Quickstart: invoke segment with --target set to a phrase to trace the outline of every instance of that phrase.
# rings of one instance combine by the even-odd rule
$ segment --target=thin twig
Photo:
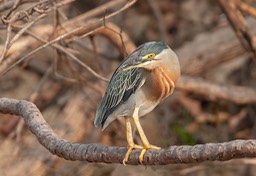
[[[102,69],[102,63],[101,65],[100,58],[99,53],[98,53],[96,44],[94,36],[91,36],[89,37],[90,41],[91,44],[93,49],[92,48],[95,59],[97,67],[97,68],[99,71],[100,74]]]
[[[1,17],[3,22],[6,24],[11,22],[11,21],[15,22],[13,21],[19,20],[24,18],[24,16],[31,15],[34,13],[32,12],[38,12],[32,9],[36,8],[38,6],[42,5],[44,3],[50,1],[48,0],[43,0],[39,2],[28,7],[21,11],[15,13],[14,16],[11,16],[10,19],[8,19],[9,17],[13,11],[13,9],[11,9],[9,13],[5,16],[4,15]],[[13,8],[16,9],[16,7]],[[46,12],[45,10],[44,12]]]
[[[121,3],[122,4],[126,2],[128,1],[126,0],[113,0],[111,1],[110,1],[104,4],[89,11],[81,15],[76,17],[69,21],[64,24],[64,26],[69,26],[74,24],[78,24],[82,21],[87,21],[89,19],[94,17],[107,11],[108,11],[108,9],[115,7],[119,7]],[[133,3],[135,3],[134,1]]]
[[[41,45],[41,43],[34,40],[31,40],[31,38],[26,39],[28,40],[23,40],[23,42],[19,42],[20,43],[14,46],[16,47],[11,48],[9,51],[6,55],[7,57],[8,55],[8,59],[3,62],[0,66],[0,75],[4,75],[2,74],[19,59],[20,59],[20,52],[25,53],[28,49],[35,48]],[[71,29],[75,27],[73,26],[77,26],[79,24],[83,24],[85,20],[83,20],[86,15],[82,14],[84,15],[82,15],[63,24],[63,26],[68,28],[68,29],[73,31],[66,35],[66,37],[67,37],[75,35],[80,35],[88,32],[92,28],[94,29],[98,27],[97,25],[101,25],[99,21],[98,24],[93,23],[93,25],[86,23],[86,25],[79,27],[74,30]],[[38,33],[44,33],[42,34],[42,38],[46,38],[48,36],[52,33],[52,31],[51,27],[43,25],[37,28],[39,29],[35,31],[41,31],[39,32],[35,32]],[[117,0],[112,2],[110,7],[110,3],[103,4],[101,8],[102,9],[107,6],[112,8],[114,7],[113,5],[121,4],[121,2],[126,2],[123,0]],[[118,13],[132,5],[137,1],[133,0],[127,4],[121,9],[118,10],[120,11],[115,13],[119,14]],[[66,32],[66,30],[60,29],[58,29],[58,33],[62,33]],[[77,18],[82,20],[83,21],[76,22]],[[61,38],[62,36],[61,35],[56,41],[63,39]],[[43,49],[46,46],[42,46]],[[90,11],[86,13],[86,14],[91,12]],[[24,42],[25,41],[30,41],[28,42]],[[112,15],[116,15],[116,14],[112,14]],[[94,27],[91,26],[95,25],[94,26]]]
[[[47,14],[43,13],[45,14],[40,14],[42,15],[38,16],[30,22],[16,34],[9,43],[8,48],[8,49],[12,46],[14,42],[16,42],[19,37],[29,28],[38,21],[43,18],[47,16]]]
[[[87,24],[83,26],[81,26],[70,31],[48,42],[32,51],[24,56],[15,63],[13,64],[7,69],[4,72],[0,73],[0,76],[4,75],[21,62],[29,56],[50,45],[66,38],[69,37],[69,36],[79,32],[85,28],[87,28],[90,26],[95,26],[100,24],[103,20],[108,19],[116,15],[125,10],[135,3],[137,1],[135,0],[130,0],[132,1],[128,1],[123,7],[116,11],[108,15],[104,18],[102,18],[91,24]],[[83,35],[83,37],[93,34],[96,31],[91,31],[86,34]],[[93,72],[94,72],[93,70],[92,70],[82,63],[84,67]],[[98,74],[95,72],[94,75],[95,76]],[[106,81],[104,78],[102,79]],[[78,59],[77,61],[79,62]]]
[[[124,32],[116,25],[113,23],[109,22],[105,24],[105,28],[102,28],[98,30],[93,34],[96,35],[101,35],[107,38],[119,49],[120,53],[124,53],[125,53],[128,55],[133,52],[136,48],[136,46],[127,34]],[[125,52],[124,52],[124,48],[125,48]]]
[[[80,60],[74,55],[65,48],[62,46],[58,44],[51,44],[51,46],[61,51],[67,55],[80,65],[88,71],[94,76],[97,78],[98,78],[106,82],[110,81],[106,78],[100,75],[90,67],[84,63]],[[45,40],[37,36],[30,31],[25,31],[35,38],[40,41],[47,44],[48,42]],[[26,57],[25,55],[24,57]],[[21,59],[22,61],[22,58]]]
[[[15,2],[15,0],[9,0],[0,4],[0,12],[4,11],[11,8]]]
[[[35,23],[41,19],[47,16],[50,12],[54,10],[56,8],[52,9],[49,9],[42,12],[45,12],[41,14],[34,19],[32,20],[23,27],[22,28],[13,38],[10,42],[10,38],[12,26],[15,21],[20,15],[22,13],[28,16],[29,16],[28,13],[26,13],[31,7],[26,10],[19,12],[16,13],[11,19],[12,20],[7,20],[8,15],[9,16],[8,14],[6,18],[5,16],[5,23],[8,23],[7,32],[7,36],[5,44],[4,49],[0,57],[0,62],[1,64],[8,50],[19,37],[29,28]],[[58,7],[60,7],[65,4],[73,2],[73,0],[66,0],[58,4],[55,5]],[[13,12],[17,7],[20,1],[16,1],[14,5],[14,6],[10,12]],[[31,6],[34,8],[37,6],[35,5]],[[46,0],[43,2],[47,2]],[[40,3],[42,3],[41,1]]]
[[[11,25],[8,25],[6,34],[6,38],[4,46],[2,52],[0,56],[0,64],[1,64],[8,50],[8,47],[11,35],[12,30]]]
[[[12,13],[16,8],[17,10],[17,8],[21,2],[21,0],[16,0],[13,5],[11,9],[6,16],[7,19]]]

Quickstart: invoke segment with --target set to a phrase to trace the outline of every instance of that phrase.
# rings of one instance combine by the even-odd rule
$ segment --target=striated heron
[[[115,71],[111,79],[104,96],[97,110],[94,123],[97,128],[101,127],[103,131],[111,122],[120,117],[124,117],[126,124],[126,134],[128,145],[128,150],[123,161],[123,163],[127,162],[133,149],[142,149],[139,159],[142,163],[145,152],[149,149],[160,149],[160,148],[149,143],[139,121],[139,117],[143,116],[153,110],[161,101],[172,93],[175,87],[177,80],[180,76],[180,65],[177,57],[170,47],[163,42],[149,42],[141,45],[124,60]],[[142,146],[134,144],[130,119],[133,119],[143,145]]]

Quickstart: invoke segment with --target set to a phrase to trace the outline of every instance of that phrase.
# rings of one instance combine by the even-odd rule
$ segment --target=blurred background
[[[256,132],[256,62],[256,29],[256,0],[228,0],[224,1],[220,0],[140,0],[126,9],[121,8],[133,1],[119,0],[108,1],[104,0],[92,1],[87,0],[37,1],[0,0],[0,97],[9,97],[17,99],[26,99],[36,104],[49,124],[60,137],[75,143],[96,143],[112,146],[126,146],[125,126],[123,119],[114,122],[103,132],[93,126],[95,112],[107,85],[105,78],[109,79],[115,69],[126,56],[137,46],[149,41],[165,41],[177,54],[180,60],[182,72],[182,77],[175,90],[173,95],[164,100],[155,110],[140,120],[149,140],[152,144],[166,148],[172,145],[190,145],[222,142],[238,139],[248,139],[255,138]],[[64,175],[108,176],[159,175],[204,176],[223,175],[227,176],[236,175],[240,176],[255,175],[256,167],[256,159],[240,159],[224,162],[207,162],[196,164],[180,164],[161,166],[124,166],[120,164],[110,164],[92,163],[77,161],[68,161],[53,155],[43,147],[26,127],[22,118],[12,115],[0,114],[0,175],[16,176],[21,175],[53,175],[57,176]],[[135,142],[141,143],[135,130]],[[108,16],[118,11],[114,17]],[[62,40],[59,36],[65,36]]]

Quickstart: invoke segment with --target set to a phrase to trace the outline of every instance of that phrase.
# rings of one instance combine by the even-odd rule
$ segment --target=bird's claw
[[[133,149],[144,149],[144,147],[139,145],[133,144],[135,145],[129,146],[128,152],[127,150],[124,160],[123,158],[123,165],[127,165],[125,163],[128,161],[129,157],[132,152]]]
[[[139,162],[142,163],[144,158],[144,156],[147,150],[152,149],[158,150],[162,148],[157,146],[151,145],[147,145],[145,146],[144,146],[140,154],[139,158]]]
[[[147,150],[152,149],[158,150],[161,149],[160,147],[152,145],[141,146],[137,145],[132,145],[134,146],[129,146],[128,152],[127,150],[124,160],[123,158],[123,165],[127,165],[125,163],[128,161],[129,157],[132,152],[133,149],[140,149],[142,150],[139,157],[139,162],[142,163],[144,158],[144,156]]]

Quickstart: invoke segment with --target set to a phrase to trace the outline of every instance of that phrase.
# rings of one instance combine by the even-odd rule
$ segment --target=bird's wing
[[[96,115],[96,117],[94,123],[96,127],[102,127],[108,117],[117,107],[123,103],[140,87],[143,82],[142,69],[140,68],[135,68],[125,71],[119,70],[117,69],[115,73],[113,75],[107,88],[105,95],[102,100],[100,105],[97,110]]]

